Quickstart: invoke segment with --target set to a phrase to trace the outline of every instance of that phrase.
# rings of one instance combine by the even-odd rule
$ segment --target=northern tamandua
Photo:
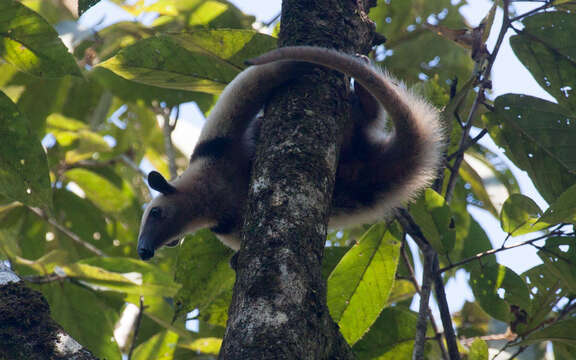
[[[365,224],[385,218],[392,209],[411,199],[432,182],[441,164],[444,139],[437,109],[392,77],[358,58],[333,50],[317,47],[299,46],[276,49],[250,61],[250,67],[243,71],[226,87],[207,119],[186,171],[174,181],[169,182],[157,172],[151,172],[148,177],[150,187],[162,193],[149,203],[143,215],[138,244],[138,255],[145,260],[150,259],[160,246],[177,244],[178,239],[201,228],[209,227],[223,243],[234,250],[239,250],[244,207],[247,196],[258,125],[257,114],[264,105],[273,89],[295,77],[302,62],[320,65],[339,71],[353,78],[355,82],[355,104],[352,113],[354,124],[353,132],[345,137],[341,150],[335,182],[329,226],[333,228]],[[384,130],[386,112],[395,129],[390,134]]]

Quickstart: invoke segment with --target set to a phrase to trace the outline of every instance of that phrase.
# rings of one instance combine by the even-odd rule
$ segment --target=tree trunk
[[[39,360],[52,359],[97,360],[97,358],[62,330],[60,326],[51,318],[49,305],[41,293],[25,286],[18,276],[0,261],[0,359],[16,359]]]
[[[243,235],[244,240],[237,259],[237,277],[226,331],[219,359],[353,359],[351,350],[331,318],[326,303],[326,284],[321,275],[321,266],[331,199],[342,131],[348,126],[349,102],[349,84],[341,74],[321,68],[315,68],[276,92],[268,105],[262,127],[257,155],[253,170]],[[282,24],[280,34],[280,45],[316,45],[333,48],[349,53],[367,53],[371,46],[374,26],[367,17],[369,2],[357,1],[323,0],[319,1],[285,0],[282,7]]]

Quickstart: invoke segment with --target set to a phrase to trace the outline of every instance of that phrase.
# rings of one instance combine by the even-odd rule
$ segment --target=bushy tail
[[[444,137],[438,111],[426,101],[406,88],[404,84],[357,58],[334,50],[309,46],[297,46],[276,49],[247,62],[259,66],[275,63],[277,61],[299,61],[317,64],[339,71],[354,78],[358,82],[382,104],[394,126],[394,131],[387,143],[386,153],[391,155],[383,158],[393,160],[393,164],[379,164],[383,171],[387,172],[386,178],[395,183],[381,194],[377,212],[385,212],[411,198],[433,181],[440,166],[444,144]]]

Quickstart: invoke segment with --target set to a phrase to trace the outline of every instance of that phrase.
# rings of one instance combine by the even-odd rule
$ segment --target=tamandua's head
[[[148,176],[148,182],[151,188],[161,193],[149,203],[145,211],[142,219],[138,241],[137,252],[142,260],[148,260],[154,256],[155,250],[165,245],[170,246],[175,246],[184,235],[191,230],[190,210],[190,196],[185,192],[179,190],[171,184],[158,172],[152,171]]]

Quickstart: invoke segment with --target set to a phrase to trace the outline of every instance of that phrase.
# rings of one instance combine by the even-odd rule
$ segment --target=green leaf
[[[576,346],[572,346],[565,344],[567,343],[559,342],[553,342],[554,356],[554,360],[572,360],[574,355],[576,352]]]
[[[474,65],[467,50],[450,40],[438,36],[431,30],[422,26],[427,22],[422,20],[429,17],[434,19],[434,23],[456,29],[465,27],[465,21],[458,9],[465,3],[446,0],[431,1],[427,0],[409,0],[405,1],[378,1],[378,6],[370,10],[370,16],[377,25],[376,32],[386,35],[386,50],[393,50],[391,56],[387,53],[384,63],[388,69],[393,69],[396,76],[409,82],[415,82],[419,80],[419,75],[424,74],[431,77],[438,73],[442,82],[456,78],[465,80],[469,77]],[[437,16],[442,12],[443,16]]]
[[[176,294],[180,286],[172,280],[172,274],[164,271],[155,265],[143,262],[132,258],[120,257],[116,258],[108,257],[94,257],[96,258],[87,259],[63,268],[69,276],[75,277],[96,285],[105,287],[111,290],[139,295],[155,295],[161,297],[170,297]]]
[[[490,212],[492,215],[497,216],[498,212],[492,199],[487,191],[487,186],[484,182],[484,178],[480,176],[474,167],[465,159],[462,163],[460,168],[459,173],[462,179],[471,187],[471,191],[475,196],[481,203],[481,207],[486,210]],[[485,180],[493,181],[492,176]]]
[[[488,334],[492,320],[492,318],[479,306],[477,302],[472,302],[466,301],[459,312],[454,315],[453,319],[456,326],[458,335],[462,337],[471,338]]]
[[[531,303],[528,289],[521,277],[505,266],[499,265],[487,265],[483,266],[476,266],[471,273],[471,286],[475,297],[484,311],[496,319],[506,322],[512,322],[514,318],[511,308],[513,305],[526,312],[530,313],[531,309]]]
[[[520,34],[510,37],[510,43],[519,60],[526,66],[540,86],[554,97],[563,108],[571,109],[572,113],[576,113],[576,104],[574,83],[576,85],[576,66],[574,60],[576,56],[576,50],[573,45],[573,35],[576,31],[576,15],[566,12],[556,11],[536,14],[523,20],[524,28]]]
[[[492,249],[491,243],[483,228],[471,217],[470,227],[467,236],[463,242],[464,244],[460,257],[456,257],[453,261],[457,261],[471,258],[476,256],[476,255],[486,251]],[[489,255],[483,257],[477,261],[473,261],[466,264],[464,266],[466,270],[470,271],[479,264],[492,265],[497,264],[495,255]]]
[[[221,28],[234,29],[250,29],[255,20],[253,16],[246,15],[232,4],[228,2],[213,0],[160,0],[145,8],[145,11],[157,12],[161,15],[153,24],[154,28],[158,28],[164,31],[184,28],[187,29],[191,27],[201,27],[215,29]]]
[[[528,197],[520,194],[512,194],[504,203],[500,216],[501,226],[503,230],[509,234],[516,236],[541,230],[550,226],[548,224],[538,220],[542,213],[542,211],[534,201]]]
[[[358,244],[350,249],[334,270],[328,279],[327,303],[332,317],[338,324],[343,335],[349,344],[354,344],[366,333],[386,305],[395,280],[395,273],[399,258],[400,242],[397,237],[392,234],[389,227],[384,224],[378,224],[371,227],[363,236]]]
[[[562,320],[534,332],[525,337],[522,341],[514,345],[522,346],[547,341],[551,341],[572,346],[576,346],[576,332],[574,331],[576,328],[576,319],[565,319],[567,320]]]
[[[71,96],[69,92],[71,77],[66,78],[54,79],[35,78],[31,81],[27,81],[25,89],[18,99],[17,106],[21,111],[30,121],[35,136],[40,140],[46,135],[46,119],[49,114],[64,110],[66,100]]]
[[[60,2],[56,2],[41,0],[22,0],[21,3],[32,10],[36,12],[52,25],[55,25],[61,22],[66,21],[75,21],[76,19],[64,3]]]
[[[199,353],[206,354],[218,355],[222,342],[222,338],[209,337],[207,338],[203,338],[197,339],[188,343],[179,343],[178,346],[181,347],[192,350]]]
[[[10,205],[0,209],[0,254],[6,257],[4,259],[17,257],[22,255],[18,240],[24,220],[25,215],[27,210],[23,206],[17,205]]]
[[[0,56],[21,70],[37,76],[50,78],[71,75],[81,76],[81,73],[73,57],[68,51],[58,36],[57,32],[40,16],[16,0],[5,0],[0,3]]]
[[[415,313],[405,309],[392,307],[384,309],[368,333],[359,341],[353,347],[354,353],[358,359],[410,359],[412,353],[414,341],[414,335],[416,331],[417,316]]]
[[[90,130],[87,124],[74,119],[68,118],[59,114],[51,114],[47,119],[47,131],[53,135],[66,153],[65,159],[67,163],[74,163],[82,160],[91,158],[96,154],[110,152],[111,148],[101,135]]]
[[[560,287],[567,289],[572,295],[576,294],[576,245],[574,237],[555,237],[547,239],[546,244],[538,253],[539,257],[542,259],[547,270],[554,274],[555,279],[560,280]]]
[[[469,351],[467,360],[488,360],[489,358],[488,347],[487,343],[483,340],[479,339],[476,339],[472,344]]]
[[[234,271],[230,268],[229,261],[231,254],[230,250],[223,246],[215,236],[208,231],[198,231],[193,237],[187,237],[179,250],[175,276],[176,282],[181,283],[183,287],[176,296],[176,317],[197,307],[201,312],[222,296],[226,297],[233,287],[235,278]]]
[[[207,30],[188,33],[169,35],[160,35],[156,37],[141,40],[122,50],[115,56],[98,65],[112,71],[126,79],[154,86],[213,94],[219,94],[228,83],[244,68],[243,61],[260,53],[274,48],[275,40],[269,36],[253,31],[245,30]]]
[[[66,178],[76,183],[86,193],[86,197],[92,201],[97,207],[106,212],[117,214],[128,208],[134,199],[134,193],[128,183],[119,178],[109,178],[101,174],[88,170],[80,168],[68,170],[65,174]]]
[[[20,201],[26,205],[48,209],[52,207],[51,191],[47,160],[46,155],[42,146],[33,133],[27,118],[20,112],[16,106],[4,93],[0,92],[0,137],[3,141],[0,141],[0,194],[12,200]]]
[[[540,221],[551,224],[564,223],[576,223],[576,184],[569,188],[557,198],[555,202],[551,204],[542,217]]]
[[[159,102],[164,102],[169,107],[188,102],[195,101],[201,109],[207,110],[214,103],[214,96],[203,93],[169,89],[161,87],[146,85],[132,81],[129,81],[117,75],[113,72],[103,67],[96,67],[90,72],[89,77],[93,79],[116,96],[128,102],[136,103],[139,101],[143,101],[148,104],[152,104],[154,101]]]
[[[444,198],[432,189],[426,189],[425,193],[418,200],[411,208],[411,212],[416,222],[420,227],[425,237],[440,254],[447,254],[453,249],[455,241],[455,234],[453,218],[449,206],[445,204]]]
[[[178,336],[176,333],[169,331],[164,331],[157,334],[136,348],[133,354],[135,359],[145,359],[168,360],[172,360],[175,348],[178,341]]]
[[[538,98],[521,95],[508,94],[498,97],[495,101],[494,112],[486,114],[483,118],[491,136],[498,145],[504,147],[506,154],[518,167],[526,171],[543,197],[550,203],[554,202],[559,195],[576,182],[576,157],[572,154],[576,153],[576,144],[573,140],[576,136],[576,114],[559,105]]]
[[[95,292],[69,282],[64,281],[43,285],[39,288],[47,299],[50,305],[52,316],[72,337],[100,358],[110,360],[121,360],[121,355],[117,345],[112,338],[115,325],[119,318],[119,314],[124,302],[122,298],[101,292]]]
[[[547,320],[560,299],[566,295],[567,289],[563,288],[563,281],[553,273],[546,264],[540,264],[528,270],[521,275],[529,285],[532,299],[532,310],[527,323],[524,328],[529,331],[538,327]]]

